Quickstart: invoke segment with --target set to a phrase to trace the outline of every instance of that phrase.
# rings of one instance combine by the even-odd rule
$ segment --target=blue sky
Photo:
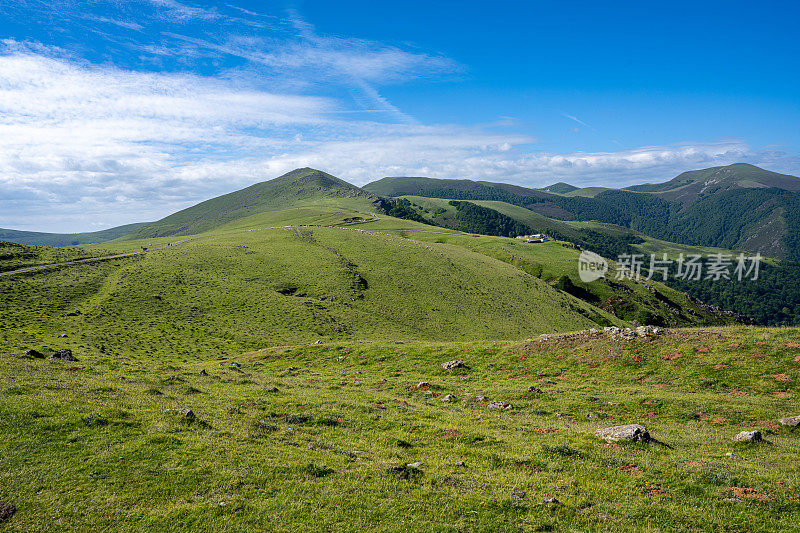
[[[231,1],[220,3],[171,0],[87,1],[0,0],[0,227],[48,231],[86,231],[136,221],[156,219],[201,200],[273,177],[299,166],[315,166],[359,185],[392,174],[481,179],[539,186],[565,180],[578,186],[601,185],[617,186],[670,179],[682,171],[743,161],[800,176],[800,45],[795,33],[800,10],[795,2],[491,2],[257,2]]]

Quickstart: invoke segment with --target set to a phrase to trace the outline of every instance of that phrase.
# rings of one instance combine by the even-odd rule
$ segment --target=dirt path
[[[70,265],[75,264],[92,262],[122,258],[145,253],[156,250],[160,250],[176,246],[188,241],[188,239],[156,248],[150,248],[146,250],[139,250],[132,252],[107,256],[89,258],[65,262],[28,267],[21,269],[10,271],[0,273],[0,276],[3,276],[39,270]]]

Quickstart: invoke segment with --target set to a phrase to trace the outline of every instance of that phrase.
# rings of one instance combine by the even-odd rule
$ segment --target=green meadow
[[[0,401],[0,497],[17,505],[17,514],[3,526],[5,531],[198,530],[423,531],[603,531],[786,531],[795,529],[800,515],[800,433],[775,423],[779,417],[800,413],[797,397],[800,333],[795,329],[728,328],[676,330],[655,340],[570,339],[524,342],[339,342],[266,348],[233,356],[214,352],[173,353],[171,357],[77,352],[78,362],[63,362],[26,358],[13,351],[2,356]],[[608,444],[593,435],[596,428],[633,422],[645,424],[656,442]],[[736,432],[759,428],[768,442],[748,444],[731,442]],[[444,371],[441,362],[461,359],[469,368]],[[493,399],[511,403],[513,409],[499,412],[487,406]],[[190,408],[193,418],[168,410]]]
[[[306,203],[246,215],[199,233],[125,238],[77,249],[32,248],[0,258],[1,269],[149,249],[139,254],[0,277],[0,499],[17,510],[0,528],[5,531],[175,531],[189,529],[212,531],[467,531],[791,531],[800,517],[800,432],[776,423],[782,417],[800,414],[796,397],[800,363],[799,330],[733,326],[674,328],[655,338],[618,339],[602,333],[561,336],[552,334],[627,325],[644,311],[678,326],[730,323],[732,319],[656,282],[625,280],[581,284],[577,276],[578,251],[566,243],[525,244],[515,239],[475,235],[385,216],[364,196],[333,198],[312,194]],[[593,434],[598,428],[631,423],[645,424],[655,441],[608,444]],[[760,429],[768,443],[733,443],[739,431]],[[71,349],[76,361],[48,359],[53,350]],[[460,360],[467,366],[444,371],[442,362]],[[490,408],[493,400],[512,404],[508,411]]]

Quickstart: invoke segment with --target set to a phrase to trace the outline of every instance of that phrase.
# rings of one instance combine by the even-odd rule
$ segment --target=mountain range
[[[475,201],[499,201],[522,207],[551,219],[569,221],[592,221],[611,224],[637,231],[658,239],[690,245],[719,247],[760,253],[766,256],[800,261],[800,181],[797,177],[776,173],[747,164],[740,163],[684,173],[669,181],[657,184],[647,184],[618,189],[596,187],[580,189],[561,182],[541,190],[484,181],[390,177],[368,184],[363,188],[378,195],[393,197],[409,195],[425,197]]]

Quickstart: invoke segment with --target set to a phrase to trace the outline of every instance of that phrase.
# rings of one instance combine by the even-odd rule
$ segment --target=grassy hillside
[[[0,279],[0,300],[4,309],[0,331],[0,343],[10,349],[50,343],[53,335],[68,333],[67,346],[96,354],[134,353],[138,356],[167,356],[177,353],[196,360],[210,353],[229,355],[269,346],[337,339],[402,339],[435,340],[518,338],[539,333],[618,323],[616,318],[504,262],[459,246],[421,242],[378,230],[382,226],[431,227],[392,219],[375,221],[376,231],[365,231],[372,223],[328,227],[322,226],[284,227],[293,215],[310,224],[357,218],[359,213],[320,208],[314,219],[310,208],[282,213],[270,212],[237,221],[173,247],[100,264],[74,266],[50,272],[18,275]],[[109,243],[113,250],[126,251],[134,244],[159,244],[149,241]],[[60,314],[79,309],[83,316],[64,318]]]
[[[130,240],[178,235],[192,235],[213,229],[229,222],[267,211],[284,209],[294,205],[304,205],[323,202],[327,199],[362,199],[364,206],[377,199],[374,195],[369,194],[354,186],[335,177],[320,171],[308,168],[295,170],[273,180],[255,184],[244,189],[208,200],[147,225],[128,235],[126,239]]]
[[[695,201],[699,196],[712,194],[715,192],[740,188],[748,189],[759,188],[775,188],[792,191],[800,191],[800,178],[793,176],[773,172],[748,164],[739,163],[731,165],[685,172],[667,182],[658,184],[644,184],[626,188],[638,192],[652,192],[669,199],[679,201],[685,204]]]
[[[23,268],[83,259],[105,255],[107,251],[100,248],[89,249],[83,248],[64,248],[27,245],[0,241],[0,272],[6,272]]]
[[[548,192],[556,194],[565,194],[579,189],[579,188],[564,182],[559,182],[549,186],[541,188],[542,191]]]
[[[797,329],[725,328],[674,332],[652,341],[578,337],[527,343],[327,343],[316,346],[278,347],[236,356],[201,350],[153,358],[126,351],[103,355],[78,351],[78,361],[66,363],[20,357],[18,350],[0,350],[0,466],[0,497],[18,509],[4,527],[4,531],[175,530],[330,530],[685,531],[791,531],[800,520],[800,433],[777,423],[778,418],[799,414],[800,335]],[[593,435],[597,428],[641,422],[656,442],[608,444]],[[731,438],[743,430],[761,430],[768,444],[733,443]],[[441,362],[462,359],[470,368],[444,371]],[[494,399],[512,404],[512,410],[498,411],[487,407]],[[193,419],[167,410],[191,408]]]
[[[528,209],[546,217],[569,221],[593,221],[617,225],[641,232],[658,239],[689,245],[741,249],[771,257],[800,261],[800,179],[743,164],[737,164],[686,173],[665,184],[636,186],[623,190],[594,187],[561,194],[554,194],[505,184],[462,180],[427,180],[423,178],[387,178],[365,186],[365,190],[372,190],[388,196],[414,195],[427,197],[474,201],[500,201]]]
[[[148,223],[135,223],[99,231],[71,234],[33,232],[0,228],[0,241],[4,241],[22,244],[55,247],[68,247],[107,242],[121,237],[143,226]]]

